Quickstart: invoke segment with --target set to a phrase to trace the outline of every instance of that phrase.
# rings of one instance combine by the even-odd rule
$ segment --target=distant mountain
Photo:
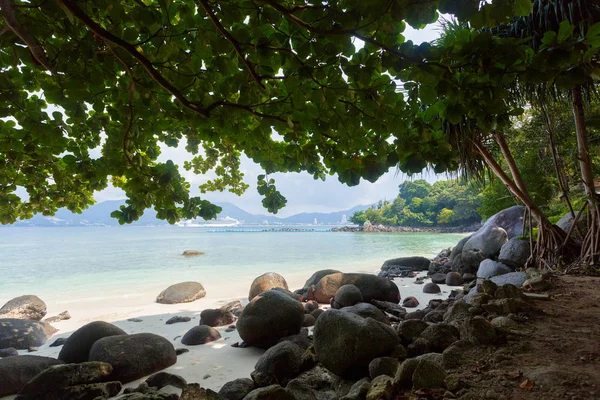
[[[230,203],[215,203],[223,209],[217,219],[229,217],[237,220],[244,224],[282,224],[286,225],[303,224],[313,224],[316,220],[317,224],[339,224],[343,219],[344,214],[348,220],[356,211],[364,210],[370,206],[357,206],[348,210],[329,213],[301,213],[285,218],[281,218],[270,215],[252,214]],[[28,220],[16,222],[13,226],[118,226],[118,221],[110,216],[111,212],[118,209],[124,202],[120,200],[97,203],[80,214],[75,214],[65,209],[59,209],[53,218],[37,215]],[[138,226],[157,226],[168,225],[167,222],[157,219],[155,211],[148,209],[140,219],[131,225]]]

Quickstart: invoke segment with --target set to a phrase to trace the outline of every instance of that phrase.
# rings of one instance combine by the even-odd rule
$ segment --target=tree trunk
[[[592,201],[596,202],[597,198],[594,185],[594,179],[592,171],[592,166],[589,154],[588,136],[584,116],[584,111],[581,90],[579,86],[572,89],[572,101],[578,147],[578,155],[580,166],[582,179],[584,183],[587,196]]]

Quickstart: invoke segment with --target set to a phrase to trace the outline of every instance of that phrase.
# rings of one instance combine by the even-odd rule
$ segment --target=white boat
[[[182,220],[174,225],[181,227],[196,228],[203,228],[208,227],[212,228],[219,227],[232,227],[240,225],[242,223],[238,220],[227,216],[226,217],[215,219],[217,220],[206,220],[200,219]]]

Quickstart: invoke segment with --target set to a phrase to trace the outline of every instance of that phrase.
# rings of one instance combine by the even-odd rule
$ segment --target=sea
[[[35,294],[47,301],[67,304],[73,301],[100,301],[117,297],[127,299],[152,291],[157,292],[172,284],[184,281],[197,281],[202,283],[210,294],[216,292],[223,297],[246,294],[253,279],[266,272],[277,272],[285,277],[293,290],[292,283],[299,285],[317,270],[331,268],[347,272],[376,272],[387,259],[405,256],[434,257],[440,250],[454,246],[464,235],[460,234],[414,233],[372,233],[332,232],[326,227],[278,229],[255,227],[216,228],[172,227],[6,227],[0,228],[0,305],[14,297],[25,294]],[[185,258],[181,253],[187,249],[202,251],[204,255]]]

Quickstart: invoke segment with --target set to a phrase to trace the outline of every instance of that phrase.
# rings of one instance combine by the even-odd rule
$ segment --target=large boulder
[[[490,259],[486,259],[481,262],[477,272],[477,279],[485,279],[490,278],[494,276],[506,274],[512,272],[512,269],[506,265],[500,262],[494,261]]]
[[[428,326],[418,337],[425,339],[429,342],[429,347],[432,351],[441,353],[442,352],[453,343],[460,339],[460,333],[458,329],[450,324],[443,323],[439,323]]]
[[[157,297],[156,302],[163,304],[174,304],[192,302],[206,296],[206,291],[200,282],[182,282],[170,286],[161,292]]]
[[[23,355],[4,358],[0,359],[0,397],[18,393],[28,382],[41,372],[54,365],[62,364],[62,361],[53,358],[30,355]]]
[[[39,321],[47,314],[47,308],[45,302],[35,295],[24,295],[12,299],[0,308],[0,318],[10,318],[32,320]]]
[[[102,321],[94,321],[83,326],[71,334],[64,344],[58,356],[59,359],[67,363],[78,363],[88,361],[90,350],[94,343],[98,340],[105,337],[119,335],[126,335],[126,332],[112,324]]]
[[[287,290],[288,286],[286,280],[280,275],[276,273],[271,272],[258,276],[260,277],[255,278],[251,285],[249,293],[248,300],[251,301],[258,295],[269,290],[277,288],[282,288]]]
[[[304,321],[304,309],[301,303],[278,291],[270,290],[255,297],[244,309],[237,322],[237,328],[241,338],[247,343],[251,345],[264,348],[268,348],[276,344],[281,338],[292,335],[297,334],[300,330]]]
[[[502,246],[508,241],[508,234],[503,228],[496,226],[486,224],[471,237],[464,245],[462,254],[471,250],[478,250],[487,258],[494,257],[498,255]]]
[[[90,350],[89,361],[100,361],[110,364],[113,368],[112,379],[127,383],[166,368],[176,363],[177,359],[175,349],[169,340],[161,336],[150,333],[137,333],[139,334],[112,336],[105,337],[95,342]]]
[[[345,307],[349,307],[364,301],[360,289],[353,285],[343,285],[336,293],[334,297],[333,307],[337,309]]]
[[[286,340],[281,342],[270,348],[259,358],[255,366],[255,371],[261,372],[275,376],[280,383],[285,379],[293,378],[299,374],[301,368],[302,362],[303,349],[294,343]]]
[[[476,273],[480,263],[486,258],[482,252],[477,249],[470,250],[464,251],[460,254],[456,256],[452,262],[452,271],[458,272],[461,274],[469,273],[472,274]]]
[[[487,220],[482,228],[493,226],[501,228],[505,230],[509,239],[516,237],[523,236],[523,231],[522,231],[525,208],[524,206],[514,206],[503,210],[494,215]]]
[[[398,287],[393,281],[371,274],[353,273],[336,273],[324,276],[308,293],[308,300],[315,300],[320,303],[329,303],[339,289],[345,285],[353,285],[360,289],[364,302],[370,302],[374,300],[389,301],[397,304],[400,300],[400,295]]]
[[[20,391],[20,398],[26,398],[37,399],[41,397],[49,399],[59,399],[65,388],[72,386],[96,383],[104,381],[111,375],[113,369],[110,364],[99,362],[85,362],[78,364],[64,364],[51,366],[30,380]]]
[[[192,328],[181,338],[181,343],[185,345],[199,345],[209,343],[217,340],[221,338],[219,331],[210,326],[204,325],[200,325]]]
[[[326,368],[338,376],[366,375],[368,371],[368,366],[371,361],[376,358],[389,355],[399,344],[398,334],[389,326],[371,318],[363,318],[355,314],[336,310],[329,310],[320,316],[316,322],[313,334],[313,343],[315,352],[319,361]]]
[[[458,255],[462,254],[462,251],[465,243],[470,239],[472,235],[470,235],[461,239],[457,244],[452,250],[449,257],[450,261],[453,261]]]
[[[586,217],[584,213],[578,220],[577,226],[573,228],[571,233],[571,237],[579,241],[583,240],[583,236],[587,233],[587,228]],[[571,228],[576,217],[570,212],[568,212],[561,217],[561,219],[555,224],[564,231],[568,232]]]
[[[349,307],[344,307],[340,309],[341,311],[348,312],[358,315],[364,318],[370,318],[374,319],[378,321],[389,325],[390,323],[389,319],[384,312],[374,305],[369,303],[359,303]]]
[[[417,256],[413,256],[411,257],[403,257],[387,260],[384,263],[381,268],[382,271],[386,271],[395,267],[405,268],[414,271],[427,271],[431,262],[428,258]]]
[[[295,291],[297,293],[303,295],[307,293],[311,287],[314,287],[323,277],[332,274],[338,273],[342,272],[337,270],[331,269],[321,270],[317,271],[307,280],[302,288]]]
[[[50,335],[45,324],[37,321],[11,318],[0,319],[0,349],[12,347],[17,349],[24,350],[34,347],[38,347],[44,344]]]
[[[504,264],[516,269],[523,267],[526,263],[530,255],[530,241],[518,238],[511,239],[505,244],[501,248],[498,260]]]

